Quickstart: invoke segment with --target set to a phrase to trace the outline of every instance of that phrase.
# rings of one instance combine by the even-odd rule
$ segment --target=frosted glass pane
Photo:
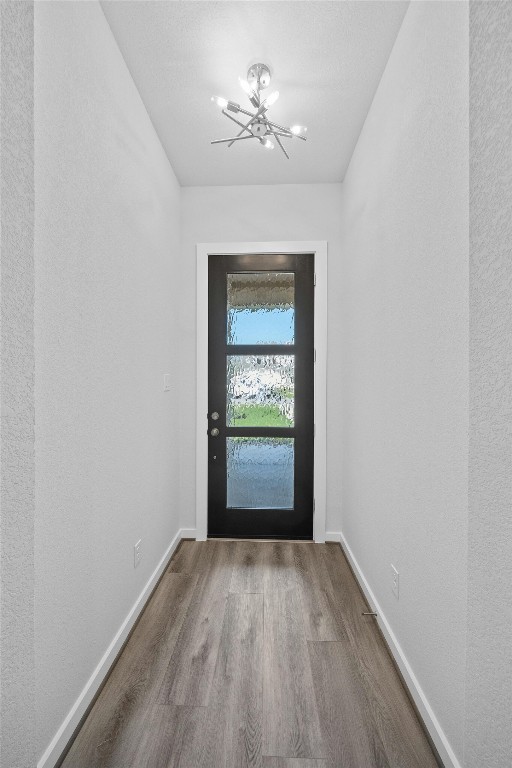
[[[294,344],[294,315],[294,273],[269,273],[260,272],[254,273],[227,274],[227,344]]]
[[[228,355],[227,360],[227,427],[294,427],[294,355]]]
[[[227,508],[246,508],[287,509],[294,507],[294,438],[271,438],[227,437]]]

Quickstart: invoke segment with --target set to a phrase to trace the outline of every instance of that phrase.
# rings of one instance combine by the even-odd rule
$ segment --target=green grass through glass
[[[232,426],[259,427],[289,427],[293,426],[293,420],[288,418],[280,411],[278,406],[252,405],[235,405],[233,408],[233,415]]]

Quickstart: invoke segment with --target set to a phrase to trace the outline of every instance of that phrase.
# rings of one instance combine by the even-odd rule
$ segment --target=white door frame
[[[314,387],[314,409],[315,431],[314,458],[314,497],[315,501],[313,527],[313,537],[315,542],[321,543],[325,541],[326,512],[326,395],[327,373],[327,241],[286,241],[280,242],[205,243],[197,244],[197,369],[196,452],[196,539],[202,541],[207,538],[208,458],[207,428],[208,400],[208,256],[213,255],[248,254],[255,253],[261,254],[313,253],[315,257],[315,275],[316,279],[314,317],[314,340],[316,355]]]

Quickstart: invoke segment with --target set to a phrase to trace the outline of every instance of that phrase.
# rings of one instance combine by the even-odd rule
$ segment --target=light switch
[[[171,387],[171,378],[170,374],[164,374],[164,391],[170,391]]]

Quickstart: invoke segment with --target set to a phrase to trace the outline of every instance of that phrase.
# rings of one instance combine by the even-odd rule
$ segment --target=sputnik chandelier
[[[271,121],[267,116],[267,110],[278,100],[279,92],[275,91],[266,98],[262,100],[261,91],[269,86],[271,77],[269,67],[261,62],[250,67],[247,74],[247,80],[239,79],[240,85],[247,95],[256,112],[251,112],[242,108],[238,103],[213,95],[212,100],[222,109],[222,113],[241,128],[240,132],[235,136],[225,139],[213,140],[211,144],[227,143],[230,148],[234,142],[250,139],[256,139],[264,147],[268,149],[274,149],[274,144],[270,137],[274,137],[285,156],[289,160],[289,156],[283,145],[282,139],[299,138],[305,141],[307,128],[299,125],[294,125],[288,128]],[[250,119],[246,122],[242,122],[229,113],[247,115]]]

